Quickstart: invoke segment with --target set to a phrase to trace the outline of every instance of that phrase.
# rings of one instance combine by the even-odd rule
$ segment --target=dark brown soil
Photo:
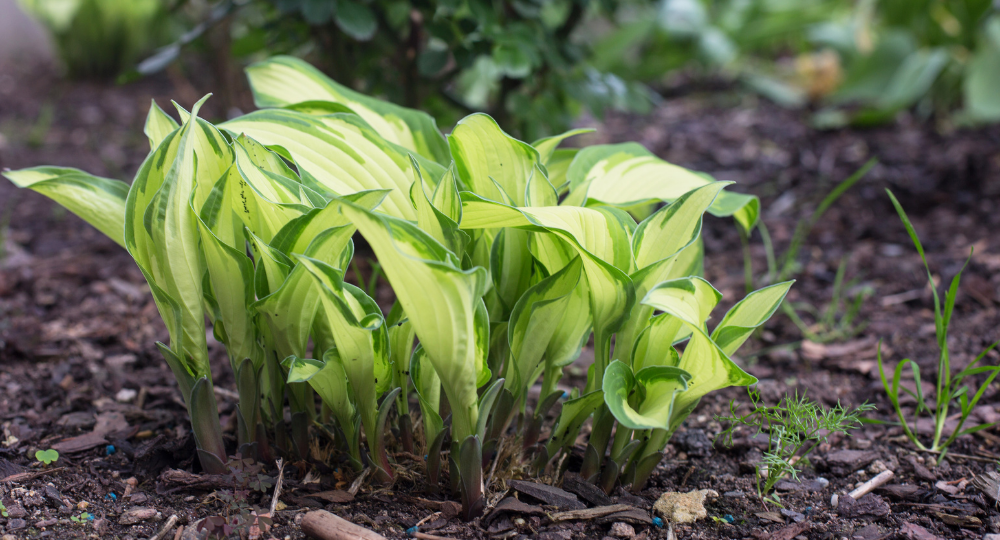
[[[949,342],[954,366],[964,366],[1000,335],[1000,213],[1000,128],[940,132],[906,118],[878,129],[823,132],[809,128],[805,115],[725,91],[677,96],[647,117],[608,116],[590,142],[635,140],[673,162],[738,182],[735,189],[762,196],[765,222],[781,254],[795,229],[829,190],[873,156],[880,160],[873,170],[824,215],[803,247],[791,301],[825,309],[840,261],[847,260],[848,294],[870,289],[858,319],[864,328],[825,345],[807,342],[787,317],[779,314],[740,353],[744,366],[759,378],[762,395],[769,404],[796,390],[827,405],[876,403],[875,418],[889,420],[891,411],[874,366],[876,340],[883,340],[883,354],[891,365],[906,357],[916,360],[931,383],[937,356],[931,297],[920,262],[883,189],[892,188],[908,211],[928,253],[935,279],[947,283],[975,247],[959,294]],[[0,533],[17,538],[148,538],[173,514],[189,529],[199,519],[224,511],[217,482],[202,488],[181,487],[162,474],[170,469],[198,472],[185,413],[171,375],[153,345],[166,334],[141,275],[123,249],[43,197],[0,180],[0,230],[6,230],[0,266],[0,480],[15,474],[18,481],[0,482],[0,498],[10,514],[0,520]],[[710,518],[676,528],[680,538],[921,538],[914,525],[942,538],[980,538],[986,532],[1000,532],[1000,513],[965,483],[1000,459],[1000,435],[994,427],[957,441],[954,455],[935,467],[934,456],[916,453],[898,429],[871,425],[821,446],[802,476],[807,481],[823,476],[830,484],[818,490],[782,493],[784,508],[804,515],[804,525],[763,506],[756,496],[752,463],[762,442],[740,433],[733,449],[704,443],[722,430],[714,415],[727,412],[730,399],[745,401],[745,392],[733,388],[707,397],[674,440],[648,488],[636,497],[618,491],[616,501],[647,510],[662,492],[712,488],[722,496],[705,504]],[[122,87],[62,81],[44,70],[0,69],[0,166],[13,169],[43,164],[78,167],[100,175],[130,179],[148,150],[141,126],[151,97],[165,107],[172,96],[188,106],[202,88],[184,79],[152,79]],[[417,462],[399,454],[400,480],[388,490],[365,484],[352,502],[333,504],[308,496],[320,490],[346,489],[352,479],[326,466],[290,465],[273,537],[303,538],[296,524],[306,510],[320,506],[393,539],[442,507],[424,491]],[[452,538],[602,538],[613,525],[595,520],[553,523],[547,516],[512,514],[491,524],[432,518],[420,530]],[[706,277],[725,295],[716,317],[745,293],[740,239],[730,221],[708,218],[704,233],[707,248]],[[842,515],[829,502],[884,467],[895,472],[893,483],[912,487],[876,492],[886,502]],[[82,451],[67,451],[50,467],[36,462],[34,452],[92,431],[96,423],[112,427]],[[975,421],[998,421],[996,384],[986,390]],[[750,240],[756,277],[765,273],[765,253],[758,233]],[[232,379],[219,346],[214,346],[219,387],[232,388]],[[666,539],[668,530],[635,523],[637,536]],[[219,392],[221,412],[228,418],[235,409],[231,391]],[[858,450],[854,467],[838,464],[836,451]],[[124,524],[136,507],[153,511],[135,524]],[[491,486],[491,505],[501,500],[503,483]],[[269,494],[248,501],[264,508],[271,502]],[[1000,354],[991,352],[984,362],[996,365]],[[801,310],[808,325],[816,320]]]

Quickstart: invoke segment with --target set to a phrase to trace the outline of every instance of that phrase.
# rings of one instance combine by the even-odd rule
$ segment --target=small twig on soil
[[[177,524],[179,520],[178,516],[176,514],[170,516],[164,526],[160,529],[158,533],[148,539],[150,540],[163,540],[166,536]]]
[[[578,520],[593,519],[620,512],[633,509],[632,505],[616,504],[580,510],[574,510],[559,512],[548,516],[554,522],[573,520]]]
[[[454,539],[447,537],[438,536],[420,532],[416,531],[410,534],[415,538],[423,540],[454,540]]]
[[[415,527],[418,527],[437,516],[441,515],[440,511],[431,514],[420,520],[420,521],[416,523]]]
[[[174,540],[180,540],[183,535],[186,526],[182,525],[176,530],[174,537]]]
[[[951,452],[947,452],[944,456],[945,458],[954,460],[959,459],[970,460],[985,463],[995,463],[997,460],[997,458],[987,458],[962,454]],[[935,454],[940,454],[940,451],[933,451],[927,450],[927,452]]]
[[[888,482],[892,478],[894,477],[894,471],[887,470],[880,473],[857,488],[848,494],[849,496],[856,500],[871,492],[876,488]]]
[[[493,463],[486,481],[484,491],[488,491],[491,484],[498,464],[501,458],[504,445],[506,441],[506,438],[501,438],[495,455]]]
[[[274,493],[271,502],[268,516],[274,516],[281,492],[283,480],[283,465],[284,467],[283,459],[279,458],[277,461],[277,466],[279,469],[279,474],[275,484]]]
[[[320,540],[386,540],[385,537],[366,528],[352,523],[324,510],[317,510],[306,513],[301,523],[301,529],[308,536]]]
[[[688,480],[695,470],[696,468],[693,466],[688,469],[688,470],[683,478],[681,484],[680,482],[680,487],[685,487]]]
[[[21,482],[30,480],[46,474],[50,474],[55,472],[62,471],[65,467],[59,467],[50,469],[35,471],[19,473],[14,474],[1,479],[0,482],[6,483],[9,482]]]
[[[348,491],[352,496],[356,496],[362,484],[366,477],[370,474],[371,470],[370,468],[365,468],[361,473],[352,483]]]

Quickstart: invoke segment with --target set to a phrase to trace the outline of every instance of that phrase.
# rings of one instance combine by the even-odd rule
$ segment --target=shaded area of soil
[[[920,262],[882,189],[891,187],[908,210],[928,252],[935,279],[949,280],[975,246],[958,298],[949,343],[955,367],[965,365],[1000,336],[1000,237],[990,234],[1000,223],[1000,127],[941,134],[904,118],[895,125],[870,130],[814,131],[797,114],[754,99],[723,93],[678,96],[647,117],[610,116],[589,143],[636,140],[672,162],[738,182],[734,189],[761,195],[765,222],[781,254],[798,221],[809,215],[826,192],[873,156],[881,162],[824,216],[806,242],[790,300],[822,310],[830,302],[837,267],[846,260],[847,295],[870,289],[858,319],[865,327],[834,344],[803,343],[800,331],[780,313],[740,352],[738,360],[759,379],[764,400],[773,404],[787,392],[800,391],[828,405],[876,402],[877,418],[888,419],[890,410],[874,366],[876,340],[883,339],[883,354],[891,365],[908,356],[919,363],[927,380],[937,359],[931,298]],[[0,485],[0,499],[11,512],[0,520],[1,533],[21,537],[149,537],[174,513],[185,526],[225,508],[214,489],[183,488],[160,477],[164,470],[197,468],[182,401],[153,343],[167,336],[141,275],[123,249],[43,197],[0,181],[0,218],[7,224],[0,267],[0,478],[29,471],[38,477]],[[958,457],[934,467],[930,456],[914,454],[897,429],[870,426],[821,446],[803,479],[825,478],[829,485],[781,494],[785,508],[802,514],[809,528],[781,514],[768,516],[755,495],[753,462],[767,443],[742,432],[732,449],[707,444],[722,428],[712,417],[728,410],[729,399],[746,400],[743,391],[733,389],[709,395],[674,440],[647,489],[636,496],[617,491],[612,500],[647,510],[662,492],[712,488],[722,496],[706,503],[710,518],[676,529],[681,538],[887,538],[915,524],[943,538],[979,537],[1000,527],[1000,514],[963,482],[993,465]],[[61,81],[46,73],[4,69],[0,81],[0,167],[19,168],[43,164],[78,167],[100,175],[129,179],[149,149],[141,125],[151,97],[166,107],[170,96],[194,94],[193,83],[154,79],[123,87]],[[319,506],[395,539],[443,506],[425,492],[418,456],[397,455],[400,479],[390,489],[364,485],[353,501],[332,503],[314,493],[348,488],[352,479],[334,467],[291,465],[274,536],[302,537],[295,524],[305,510]],[[613,526],[596,520],[553,523],[544,514],[514,513],[487,523],[435,518],[422,525],[427,532],[452,537],[602,538]],[[741,243],[731,220],[706,219],[707,279],[725,295],[714,320],[745,293]],[[884,467],[896,472],[895,483],[913,487],[878,493],[888,505],[888,515],[875,505],[868,514],[830,507],[831,494],[846,492]],[[993,428],[960,440],[952,451],[988,461],[1000,457],[1000,434]],[[222,415],[231,419],[234,408],[231,376],[220,345],[212,345]],[[996,422],[997,390],[988,388],[976,421]],[[34,461],[34,451],[60,445],[65,450],[57,463],[45,468]],[[757,233],[750,241],[756,277],[764,275],[766,255]],[[666,538],[668,531],[636,522],[633,530],[647,538]],[[490,503],[502,499],[505,483],[491,485]],[[844,449],[856,450],[854,463],[837,461]],[[584,365],[570,369],[570,380],[581,381]],[[267,496],[251,496],[251,504],[269,505]],[[315,454],[322,459],[329,452],[323,441]],[[996,365],[1000,355],[993,351],[985,361]],[[806,325],[816,321],[802,308]],[[516,471],[498,471],[500,480]]]

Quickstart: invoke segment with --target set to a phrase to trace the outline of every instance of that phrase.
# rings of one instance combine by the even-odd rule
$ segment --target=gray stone
[[[629,524],[621,522],[616,522],[612,524],[610,531],[610,535],[614,537],[629,539],[635,537],[635,529]]]

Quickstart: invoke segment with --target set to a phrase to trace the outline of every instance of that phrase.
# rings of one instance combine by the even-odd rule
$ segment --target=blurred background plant
[[[279,53],[303,57],[341,83],[400,104],[429,111],[444,126],[473,111],[487,111],[516,135],[529,140],[567,129],[584,111],[598,117],[608,109],[645,112],[673,85],[693,81],[735,82],[786,107],[811,107],[815,125],[829,127],[887,122],[904,110],[958,124],[1000,121],[1000,6],[993,0],[421,0],[18,0],[49,29],[70,75],[109,77],[126,72],[124,80],[168,68],[183,72],[208,67],[226,109],[250,107],[239,67]]]
[[[662,86],[678,71],[733,79],[784,106],[799,107],[811,104],[820,108],[813,119],[818,126],[836,127],[848,124],[871,124],[892,120],[899,111],[915,107],[921,117],[958,111],[953,119],[962,123],[1000,121],[1000,37],[1000,16],[997,3],[989,0],[661,0],[657,2],[625,2],[617,12],[618,27],[598,37],[594,65],[624,78]]]
[[[131,67],[146,54],[170,39],[169,26],[162,24],[162,16],[168,7],[160,0],[19,0],[22,7],[44,25],[51,36],[59,56],[69,75],[75,78],[103,78],[112,77]]]

